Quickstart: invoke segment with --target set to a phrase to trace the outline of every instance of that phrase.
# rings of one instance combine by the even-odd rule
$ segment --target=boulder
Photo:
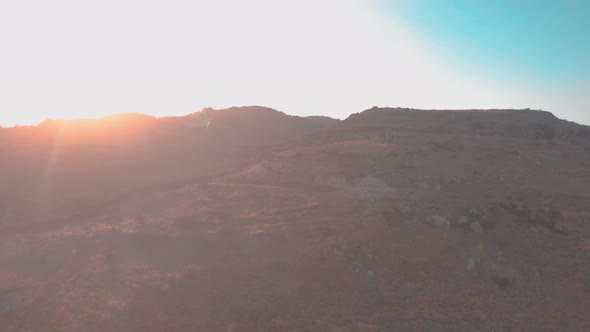
[[[410,207],[406,207],[402,209],[402,213],[406,216],[410,216],[412,213],[412,209]]]
[[[468,222],[468,220],[467,216],[460,216],[456,219],[455,223],[458,225],[466,225]]]
[[[447,184],[453,184],[458,182],[456,178],[452,177],[446,177],[445,180]]]
[[[470,223],[470,229],[475,233],[481,233],[483,232],[483,228],[481,224],[477,221]]]
[[[484,214],[484,213],[478,210],[474,209],[473,209],[469,211],[469,216],[471,220],[476,221],[477,221],[483,218]]]
[[[432,215],[434,216],[429,217],[429,222],[434,226],[444,229],[449,229],[450,227],[450,222],[446,219],[442,217],[437,215]]]

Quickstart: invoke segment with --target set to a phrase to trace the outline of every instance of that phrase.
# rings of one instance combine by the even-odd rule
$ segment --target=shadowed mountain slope
[[[555,118],[550,113],[527,110],[452,110],[370,109],[340,121],[323,118],[296,118],[265,108],[237,108],[225,110],[207,110],[185,117],[157,119],[136,115],[121,115],[100,130],[87,128],[100,144],[79,147],[72,143],[53,166],[82,184],[70,189],[72,194],[88,195],[88,183],[105,193],[107,188],[143,188],[94,208],[74,208],[76,200],[66,199],[59,212],[70,217],[55,218],[58,213],[27,214],[7,204],[0,225],[0,323],[6,331],[82,330],[102,331],[590,331],[590,151],[589,128]],[[27,163],[43,145],[39,138],[20,148],[20,167],[40,171]],[[112,142],[104,132],[115,131],[125,118],[136,124],[135,134]],[[62,122],[44,137],[56,138],[66,124]],[[51,195],[60,192],[59,180],[44,189]],[[150,162],[157,156],[162,163]],[[53,202],[46,211],[57,208]]]
[[[185,182],[234,170],[247,160],[264,152],[271,146],[292,140],[339,122],[325,117],[312,117],[306,118],[290,116],[269,108],[254,106],[219,110],[207,109],[187,116],[159,118],[133,113],[119,114],[99,119],[66,121],[48,120],[37,126],[16,127],[0,129],[0,149],[3,161],[0,165],[0,198],[5,202],[15,202],[11,209],[34,210],[38,208],[43,211],[60,209],[64,211],[75,206],[93,204],[141,188]]]

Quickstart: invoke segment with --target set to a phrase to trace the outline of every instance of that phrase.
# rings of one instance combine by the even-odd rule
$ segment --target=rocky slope
[[[221,158],[211,165],[216,172],[200,179],[141,190],[110,203],[43,228],[5,229],[0,238],[0,322],[6,331],[76,330],[173,331],[431,331],[590,330],[590,199],[590,128],[554,118],[550,113],[529,110],[443,111],[373,108],[340,122],[314,118],[313,125],[269,111],[254,119],[237,110],[192,116],[200,133],[209,139],[211,151],[241,151],[240,163]],[[213,133],[215,119],[232,123]],[[275,131],[264,132],[270,123],[276,123]],[[241,137],[239,148],[229,137]]]
[[[70,214],[72,209],[86,209],[93,206],[100,208],[105,204],[136,191],[162,186],[194,183],[204,178],[237,170],[252,158],[257,158],[274,145],[301,137],[339,121],[322,117],[293,117],[266,107],[241,107],[222,110],[206,109],[200,112],[182,117],[156,118],[139,114],[121,114],[93,120],[58,121],[50,120],[33,127],[20,127],[0,129],[0,151],[3,161],[0,165],[0,204],[18,225],[22,219],[30,223],[31,218]]]

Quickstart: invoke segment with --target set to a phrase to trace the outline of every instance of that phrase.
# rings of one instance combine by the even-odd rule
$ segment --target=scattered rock
[[[543,283],[541,271],[540,271],[537,269],[534,270],[534,275],[535,287],[540,298],[544,299],[546,297]]]
[[[264,230],[260,229],[259,229],[257,230],[256,230],[249,232],[249,235],[254,237],[259,240],[265,240],[266,238],[266,233]]]
[[[506,263],[506,260],[502,251],[498,251],[496,254],[496,259],[498,263]]]
[[[458,182],[456,178],[452,177],[446,177],[445,181],[446,181],[447,184],[453,184]]]
[[[320,205],[320,203],[318,202],[312,202],[305,205],[305,207],[309,209],[317,209]]]
[[[481,233],[483,232],[483,228],[481,224],[477,221],[470,223],[470,229],[475,233]]]
[[[418,187],[422,189],[428,189],[430,186],[425,181],[427,177],[425,176],[417,176],[416,179],[418,183]]]
[[[479,275],[479,271],[481,263],[481,258],[483,251],[483,246],[484,245],[480,244],[475,249],[470,256],[467,263],[467,270],[470,272],[474,273],[475,276]]]
[[[418,185],[419,188],[424,189],[428,189],[429,187],[430,186],[426,183],[422,182],[421,181]]]
[[[492,281],[497,285],[502,288],[507,288],[513,285],[517,282],[518,278],[518,274],[515,270],[508,266],[503,264],[492,263],[490,267],[490,276]]]
[[[474,209],[470,210],[468,214],[469,214],[470,219],[474,221],[478,221],[482,219],[484,215],[484,213],[478,210]]]
[[[434,226],[444,229],[449,229],[450,227],[450,222],[446,219],[442,217],[437,215],[434,215],[429,218],[429,222]]]
[[[402,209],[402,213],[406,216],[410,216],[412,213],[412,209],[410,207],[406,207]]]
[[[5,290],[0,293],[0,315],[2,315],[22,310],[25,304],[23,300],[29,292],[24,288],[16,288]]]
[[[555,232],[562,233],[564,232],[564,228],[562,224],[558,223],[557,222],[561,215],[560,211],[553,209],[541,208],[543,209],[534,209],[536,210],[528,209],[525,210],[526,216],[527,221],[532,224],[546,227]]]
[[[458,225],[466,225],[468,223],[468,219],[467,216],[459,216],[455,222]]]

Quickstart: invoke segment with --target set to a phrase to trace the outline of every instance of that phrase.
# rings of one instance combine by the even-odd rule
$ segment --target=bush
[[[577,136],[580,137],[586,138],[590,138],[590,127],[586,126],[582,126],[578,129],[577,134]]]
[[[502,288],[506,288],[516,283],[518,279],[518,273],[513,269],[507,266],[496,263],[492,263],[490,267],[490,277],[493,282],[497,285]]]
[[[554,128],[547,124],[537,124],[535,127],[535,138],[540,139],[553,139],[555,136],[555,132]]]
[[[550,208],[541,208],[534,210],[528,210],[528,222],[537,225],[544,226],[555,232],[564,232],[561,228],[560,224],[557,223],[561,215],[560,211]]]

